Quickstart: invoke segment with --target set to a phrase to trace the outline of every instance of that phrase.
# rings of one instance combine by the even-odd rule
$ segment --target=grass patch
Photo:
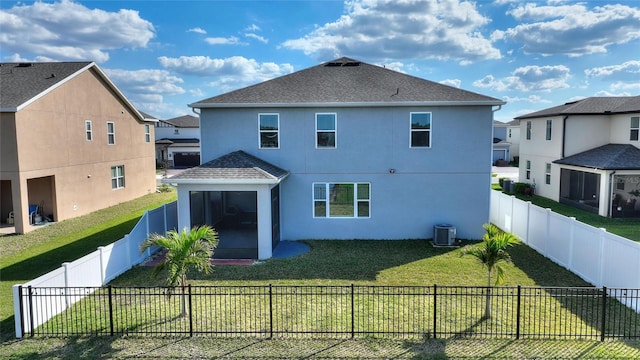
[[[536,195],[531,196],[521,195],[516,195],[517,198],[524,201],[531,201],[533,204],[543,208],[549,208],[554,212],[569,217],[575,217],[577,220],[598,228],[604,228],[609,232],[626,238],[635,241],[640,241],[640,218],[611,218],[605,217],[589,212]],[[499,184],[492,184],[492,189],[501,191]]]
[[[0,335],[3,339],[14,336],[12,286],[19,283],[25,283],[41,275],[60,267],[63,262],[75,260],[96,250],[98,246],[103,246],[119,240],[131,230],[145,211],[155,208],[165,203],[175,200],[176,192],[166,192],[150,194],[131,201],[114,206],[79,217],[51,224],[23,235],[8,235],[0,238],[0,248],[2,255],[0,259],[0,272],[1,276],[0,287]]]

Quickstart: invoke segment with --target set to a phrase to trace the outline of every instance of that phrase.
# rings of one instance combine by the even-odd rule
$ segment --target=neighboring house
[[[511,153],[511,143],[507,141],[507,123],[502,122],[494,120],[493,123],[493,136],[492,165],[504,166],[508,165],[512,158]]]
[[[165,164],[170,168],[186,168],[200,165],[200,133],[199,118],[189,115],[182,116],[166,120],[161,120],[156,123],[156,156],[157,166],[162,168]]]
[[[535,185],[536,194],[604,216],[617,217],[640,217],[640,96],[632,97],[592,97],[539,111],[518,117],[521,125],[520,164],[520,180]]]
[[[221,234],[216,257],[238,257],[269,258],[279,240],[322,239],[432,239],[435,225],[447,224],[456,229],[458,238],[479,239],[483,232],[482,226],[489,218],[491,171],[490,163],[493,113],[505,102],[490,97],[429,81],[347,58],[341,58],[261,83],[190,104],[200,111],[203,164],[165,180],[176,185],[178,190],[178,215],[180,228],[203,224],[213,225]]]
[[[14,223],[16,233],[25,233],[48,221],[61,221],[133,199],[155,191],[154,144],[153,123],[144,121],[143,117],[113,84],[94,62],[51,62],[47,63],[0,63],[0,210],[2,222]]]

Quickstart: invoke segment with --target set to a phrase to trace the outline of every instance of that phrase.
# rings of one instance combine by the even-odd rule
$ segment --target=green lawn
[[[531,196],[517,195],[515,196],[524,201],[531,201],[533,204],[543,208],[549,208],[556,213],[564,215],[568,217],[574,217],[579,221],[600,228],[604,228],[609,232],[629,239],[635,241],[640,241],[640,218],[608,218],[567,205],[559,203],[549,199],[537,195]],[[500,186],[494,183],[493,189],[500,190]]]
[[[0,237],[0,309],[0,335],[3,339],[13,337],[14,326],[12,288],[14,284],[25,283],[41,275],[60,267],[63,262],[72,261],[96,250],[98,246],[103,246],[117,241],[130,231],[145,211],[175,200],[176,196],[174,192],[152,194],[83,216],[52,224],[23,235],[14,235]]]

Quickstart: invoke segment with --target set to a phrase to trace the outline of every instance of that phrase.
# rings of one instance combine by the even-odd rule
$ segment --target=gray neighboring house
[[[489,221],[493,116],[504,102],[498,99],[429,81],[348,58],[341,58],[261,83],[190,104],[200,115],[202,164],[164,181],[177,185],[179,228],[207,224],[215,227],[221,235],[216,257],[268,259],[280,240],[321,239],[431,239],[436,226],[445,224],[456,229],[458,238],[479,239],[483,233],[482,225]]]
[[[161,167],[166,163],[169,168],[187,168],[200,165],[200,135],[199,118],[191,115],[184,115],[175,118],[164,120],[159,120],[156,124],[155,132],[156,156],[157,167]]]
[[[520,181],[535,184],[535,194],[604,216],[613,217],[640,217],[640,96],[621,97],[591,97],[542,110],[518,117],[521,126],[520,161]]]

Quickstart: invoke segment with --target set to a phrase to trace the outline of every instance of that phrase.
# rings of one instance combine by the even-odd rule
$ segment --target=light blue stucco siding
[[[290,175],[281,183],[281,232],[283,240],[316,239],[388,239],[431,238],[435,224],[446,223],[456,226],[458,238],[480,238],[483,232],[482,225],[489,220],[489,195],[491,179],[492,135],[493,113],[490,106],[432,107],[314,108],[271,108],[201,109],[202,161],[206,162],[233,151],[242,150],[289,171]],[[313,218],[313,186],[314,182],[362,182],[371,183],[370,218]],[[335,113],[337,120],[337,144],[335,149],[316,149],[315,113]],[[410,148],[410,112],[431,112],[431,136],[429,148]],[[279,149],[259,149],[258,113],[279,113]]]

